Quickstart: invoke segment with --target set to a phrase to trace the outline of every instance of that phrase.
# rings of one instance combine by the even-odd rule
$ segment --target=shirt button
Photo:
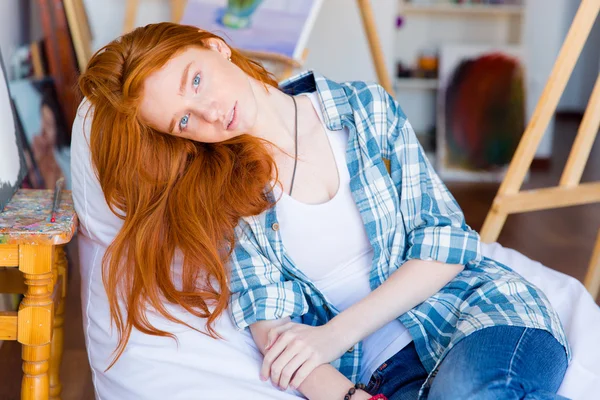
[[[279,224],[277,223],[273,223],[271,227],[273,231],[278,231],[279,229]]]
[[[355,346],[352,346],[351,348],[347,350],[347,353],[351,353],[355,350]]]

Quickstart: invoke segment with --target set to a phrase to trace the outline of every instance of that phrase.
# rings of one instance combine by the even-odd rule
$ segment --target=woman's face
[[[176,55],[159,70],[148,76],[144,84],[142,101],[140,110],[142,120],[159,131],[205,143],[221,142],[250,131],[256,121],[257,105],[250,79],[245,73],[229,60],[230,50],[223,41],[212,39],[207,44],[211,48],[190,47]]]

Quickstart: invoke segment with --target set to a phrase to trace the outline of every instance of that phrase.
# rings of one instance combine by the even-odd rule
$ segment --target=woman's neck
[[[296,111],[292,97],[275,88],[269,87],[266,90],[262,83],[254,81],[253,88],[257,104],[257,118],[253,128],[249,134],[267,140],[286,152],[293,151],[295,138],[295,125]],[[318,118],[313,109],[310,99],[306,98],[300,99],[296,97],[298,117],[298,137],[313,129],[315,122],[318,122]]]

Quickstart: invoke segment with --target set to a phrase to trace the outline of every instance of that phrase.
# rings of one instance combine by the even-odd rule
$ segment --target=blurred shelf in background
[[[437,90],[438,86],[438,79],[422,78],[414,78],[409,77],[405,78],[395,78],[395,87],[396,91],[407,90]]]
[[[495,16],[499,16],[504,15],[508,16],[515,15],[521,15],[524,11],[524,7],[520,5],[488,4],[419,4],[403,3],[402,10],[403,14],[471,14]]]

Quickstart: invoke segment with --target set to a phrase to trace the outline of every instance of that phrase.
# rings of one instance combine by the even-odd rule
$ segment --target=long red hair
[[[108,296],[112,320],[118,330],[119,340],[113,364],[123,352],[133,328],[151,335],[174,336],[153,326],[145,315],[150,307],[173,322],[184,323],[168,313],[164,301],[179,305],[198,318],[207,318],[207,334],[218,337],[213,328],[214,321],[227,308],[228,298],[226,262],[233,246],[233,230],[240,217],[259,214],[270,206],[265,191],[275,171],[273,161],[264,142],[254,137],[243,135],[223,143],[205,144],[161,133],[140,121],[139,108],[144,80],[177,53],[191,46],[204,46],[205,40],[219,36],[193,27],[169,23],[160,23],[138,28],[103,47],[91,58],[86,71],[79,79],[80,90],[93,107],[90,142],[91,158],[106,200],[112,211],[124,220],[124,225],[107,250],[103,260],[103,282]],[[232,49],[231,60],[249,76],[270,86],[277,87],[276,81],[262,66]],[[181,255],[182,267],[180,276],[175,282],[171,266],[176,253]]]

